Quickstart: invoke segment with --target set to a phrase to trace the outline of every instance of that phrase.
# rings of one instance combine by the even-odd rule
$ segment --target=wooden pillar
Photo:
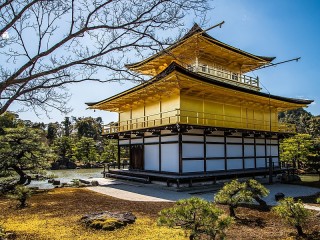
[[[205,130],[203,130],[204,132],[203,136],[204,140],[203,138],[204,150],[204,171],[205,175],[207,171],[207,166],[206,151],[206,147],[207,149],[206,142],[206,135]]]
[[[161,144],[161,131],[160,129],[159,142],[159,172],[163,171],[160,169],[162,168],[161,163],[161,147],[162,149]]]
[[[119,138],[117,140],[118,152],[117,153],[118,157],[117,161],[118,169],[120,169],[120,160],[121,154],[119,153],[121,153],[120,149]]]
[[[180,131],[178,134],[178,138],[179,144],[178,142],[179,146],[179,173],[181,176],[182,172],[182,166],[183,168],[182,163],[182,134]]]
[[[226,172],[228,168],[227,161],[227,144],[226,137],[224,134],[224,152],[225,166],[225,170]]]

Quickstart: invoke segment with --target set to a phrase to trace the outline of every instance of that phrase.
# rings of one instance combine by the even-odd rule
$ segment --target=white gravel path
[[[90,179],[91,180],[97,180],[101,186],[93,187],[88,187],[87,189],[103,194],[105,194],[117,198],[133,201],[166,201],[164,202],[176,201],[183,198],[189,198],[192,196],[197,196],[207,200],[212,201],[215,193],[217,192],[217,190],[203,189],[199,190],[197,194],[195,190],[183,192],[177,192],[172,188],[168,188],[164,186],[153,184],[143,184],[126,181],[107,179],[102,178]],[[276,183],[271,185],[264,185],[270,190],[270,194],[264,198],[268,205],[276,205],[277,203],[274,198],[275,194],[279,192],[284,193],[286,197],[290,197],[307,196],[312,195],[320,191],[320,189],[316,188],[295,185]],[[313,208],[312,209],[320,211],[320,208],[308,205]]]

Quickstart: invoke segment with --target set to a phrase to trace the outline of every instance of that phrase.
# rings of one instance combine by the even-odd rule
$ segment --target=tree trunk
[[[20,178],[17,184],[23,185],[21,184],[29,185],[31,181],[31,177],[24,173],[22,169],[16,165],[12,165],[11,167],[19,174]]]
[[[264,208],[267,208],[267,206],[266,202],[259,197],[257,196],[254,197],[254,198],[259,204],[261,206]]]
[[[296,228],[299,236],[303,236],[304,234],[301,226],[299,225],[295,225]]]
[[[235,212],[235,210],[233,206],[229,205],[229,210],[231,218],[232,217],[236,217]]]

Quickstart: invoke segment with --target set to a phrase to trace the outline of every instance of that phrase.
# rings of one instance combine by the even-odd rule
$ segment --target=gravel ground
[[[197,196],[207,200],[212,201],[215,193],[218,191],[218,187],[204,187],[199,190],[191,189],[188,191],[179,192],[174,188],[168,188],[164,186],[156,184],[144,184],[118,180],[100,178],[90,179],[91,180],[97,180],[101,186],[93,187],[88,187],[88,189],[96,192],[125,200],[138,201],[148,201],[165,202],[176,201],[183,198],[188,198],[192,196]],[[264,185],[270,190],[270,194],[264,198],[268,205],[276,205],[277,203],[274,198],[275,194],[280,192],[284,193],[286,197],[290,197],[307,196],[315,194],[320,191],[320,189],[310,187],[278,183],[270,185]],[[320,211],[319,207],[307,205],[308,208]]]

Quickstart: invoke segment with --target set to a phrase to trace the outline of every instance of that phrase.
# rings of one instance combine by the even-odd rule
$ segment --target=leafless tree
[[[207,0],[0,0],[0,114],[6,111],[13,102],[19,102],[29,108],[46,110],[51,107],[64,112],[68,109],[66,103],[69,95],[65,85],[87,81],[97,81],[101,82],[116,81],[127,79],[137,79],[134,73],[125,70],[124,64],[128,62],[130,57],[157,51],[171,43],[172,39],[164,36],[164,32],[181,29],[187,15],[192,14],[198,16],[205,13],[208,8]],[[102,70],[106,77],[102,79],[97,77]]]

